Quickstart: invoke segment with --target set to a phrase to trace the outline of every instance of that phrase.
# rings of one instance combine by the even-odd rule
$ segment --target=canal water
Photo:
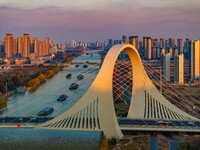
[[[3,150],[84,150],[82,149],[89,150],[98,150],[100,146],[101,132],[77,131],[52,130],[29,129],[27,129],[9,128],[11,129],[0,129],[0,149]]]
[[[11,117],[20,116],[36,116],[38,112],[42,110],[47,107],[51,107],[55,108],[53,113],[48,116],[51,117],[55,117],[69,109],[72,106],[82,97],[89,87],[96,76],[99,70],[99,65],[88,65],[88,68],[83,68],[83,64],[82,64],[78,66],[80,67],[75,67],[75,65],[71,65],[68,67],[66,67],[52,78],[53,79],[48,80],[43,84],[35,91],[30,93],[28,91],[23,94],[15,94],[10,97],[6,109],[0,112],[0,117],[4,117],[7,116]],[[86,55],[84,54],[74,59],[73,62],[88,62],[86,61],[93,62],[100,62],[100,56],[96,54],[90,55]],[[72,91],[69,90],[69,86],[73,83],[78,83],[80,87],[76,90]],[[56,101],[58,97],[63,94],[65,94],[69,97],[65,100],[67,101],[59,102]],[[78,81],[77,76],[81,74],[85,76],[83,80],[79,80]],[[70,73],[71,75],[72,73],[72,78],[70,79],[66,79],[66,75]]]
[[[83,68],[83,65],[79,65],[79,67],[75,67],[75,65],[71,65],[65,68],[53,77],[52,79],[48,80],[35,91],[31,93],[27,92],[23,94],[15,94],[11,96],[6,109],[0,112],[0,117],[10,116],[36,116],[38,112],[42,110],[46,107],[54,107],[54,112],[48,116],[50,117],[54,117],[64,112],[74,105],[84,94],[87,90],[96,76],[99,70],[99,65],[88,65],[88,68]],[[88,150],[92,150],[99,149],[101,134],[101,132],[91,131],[75,131],[53,130],[26,129],[17,128],[0,128],[0,150],[57,150],[81,150],[83,149]],[[100,62],[100,56],[96,54],[91,55],[83,55],[79,57],[74,59],[75,62]],[[69,96],[65,101],[61,102],[57,102],[56,100],[61,94],[65,94]],[[74,91],[69,91],[69,86],[75,82],[79,84],[79,88]],[[81,74],[85,76],[83,80],[76,80],[77,76]],[[73,74],[71,79],[66,79],[66,75],[69,73]]]

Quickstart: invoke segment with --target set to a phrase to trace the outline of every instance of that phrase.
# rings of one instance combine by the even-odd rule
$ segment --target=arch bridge
[[[72,107],[64,113],[57,117],[51,120],[37,126],[35,128],[55,129],[66,130],[92,130],[103,131],[108,138],[115,137],[121,138],[123,135],[117,119],[115,112],[113,100],[113,75],[115,64],[120,53],[125,50],[128,55],[129,56],[132,68],[132,88],[132,92],[130,105],[127,117],[129,119],[150,119],[154,120],[158,119],[184,121],[189,120],[194,121],[198,121],[200,120],[183,111],[171,103],[158,91],[149,78],[146,73],[140,57],[137,50],[134,46],[127,44],[120,44],[112,47],[108,52],[105,58],[101,68],[96,78],[90,87],[82,98]]]

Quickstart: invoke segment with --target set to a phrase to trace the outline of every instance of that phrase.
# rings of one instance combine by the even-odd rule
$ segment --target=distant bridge
[[[17,68],[32,67],[37,67],[41,66],[46,67],[51,67],[49,66],[54,67],[58,66],[61,67],[67,67],[74,64],[86,64],[95,65],[99,65],[102,63],[98,62],[73,62],[71,63],[51,63],[35,64],[18,64],[20,65],[15,64],[5,65],[7,64],[1,65],[0,64],[0,69],[5,69],[5,71],[11,68]]]
[[[100,65],[102,63],[100,62],[73,62],[70,64],[83,64],[96,65]]]
[[[100,54],[98,53],[103,51],[104,50],[87,50],[82,53],[87,54]]]

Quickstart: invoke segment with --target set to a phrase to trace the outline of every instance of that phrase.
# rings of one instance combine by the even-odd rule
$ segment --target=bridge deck
[[[170,125],[161,125],[160,122],[165,122],[165,120],[148,120],[134,119],[118,118],[118,120],[121,130],[128,131],[151,131],[170,132],[189,132],[200,133],[200,121],[190,121],[192,120],[186,121],[181,121],[173,120],[169,121],[168,119],[168,122],[170,122]],[[20,127],[30,128],[34,127],[34,125],[46,122],[47,121],[53,119],[53,117],[0,117],[0,128],[15,128],[19,127],[16,125],[18,124],[22,125]]]

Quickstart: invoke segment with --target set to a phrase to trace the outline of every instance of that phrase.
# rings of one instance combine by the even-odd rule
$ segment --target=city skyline
[[[135,0],[137,1],[125,0],[113,0],[109,1],[101,0],[94,1],[90,0],[84,1],[79,0],[67,2],[63,0],[57,1],[59,2],[45,0],[41,1],[36,0],[33,2],[22,0],[2,0],[0,3],[0,39],[2,40],[6,33],[11,33],[15,36],[17,36],[28,33],[41,39],[47,36],[55,40],[59,43],[61,43],[75,39],[79,41],[104,41],[110,38],[117,39],[121,38],[121,35],[125,35],[129,36],[133,35],[146,36],[152,36],[156,38],[160,38],[164,37],[168,38],[172,37],[181,38],[199,39],[200,11],[200,1],[196,0],[191,1],[187,0],[181,0],[161,2],[158,0],[153,0],[150,2],[145,0],[143,1]]]

